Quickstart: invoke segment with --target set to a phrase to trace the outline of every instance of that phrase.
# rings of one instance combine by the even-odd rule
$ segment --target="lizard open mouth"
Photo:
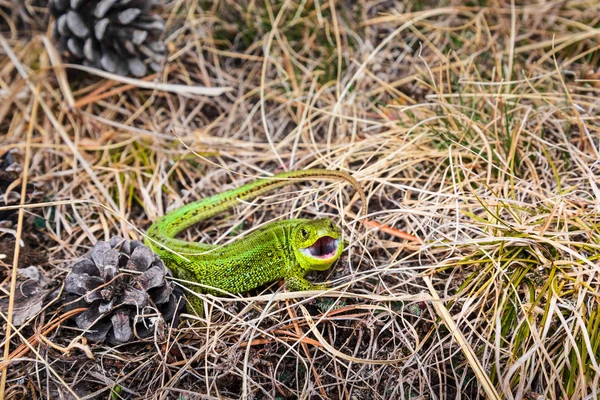
[[[337,252],[339,245],[339,239],[335,239],[329,236],[325,236],[318,239],[315,243],[308,247],[300,249],[305,255],[320,259],[327,259],[335,256]]]

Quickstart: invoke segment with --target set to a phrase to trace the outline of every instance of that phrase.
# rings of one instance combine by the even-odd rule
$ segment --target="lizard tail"
[[[269,177],[261,178],[237,188],[188,204],[170,212],[156,221],[147,231],[147,235],[156,242],[164,244],[188,227],[233,207],[241,201],[249,201],[275,189],[300,181],[311,179],[333,181],[346,181],[354,187],[361,199],[361,211],[363,219],[367,214],[367,200],[363,189],[356,179],[344,172],[340,171],[320,169],[309,169],[304,170],[285,172]]]

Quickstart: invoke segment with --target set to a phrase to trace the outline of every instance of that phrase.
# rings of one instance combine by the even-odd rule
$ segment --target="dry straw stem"
[[[188,202],[285,170],[317,167],[348,171],[362,184],[369,200],[369,216],[360,216],[356,192],[345,185],[320,182],[302,183],[247,204],[185,232],[184,239],[223,244],[273,220],[330,217],[343,228],[347,251],[331,271],[308,277],[314,281],[332,281],[331,291],[291,293],[276,283],[239,296],[203,296],[211,318],[192,316],[176,329],[157,330],[155,340],[118,348],[88,343],[95,360],[75,348],[68,356],[62,352],[79,334],[68,321],[53,325],[65,312],[49,307],[11,335],[5,398],[58,397],[72,392],[81,397],[166,398],[199,394],[208,398],[455,398],[560,399],[598,398],[600,342],[598,271],[600,259],[600,196],[599,51],[597,2],[497,2],[466,7],[464,2],[358,1],[212,1],[163,1],[160,11],[170,27],[165,36],[170,55],[164,70],[155,76],[128,82],[63,65],[50,40],[31,30],[26,19],[10,23],[0,42],[0,157],[10,150],[29,169],[26,182],[44,187],[44,203],[0,207],[0,244],[21,228],[22,256],[42,248],[49,261],[41,266],[48,276],[63,279],[70,261],[85,253],[94,242],[116,234],[138,240],[153,219]],[[0,264],[1,279],[10,282],[14,263]],[[204,87],[222,94],[207,97],[184,89]],[[47,344],[34,336],[52,325]],[[356,214],[376,225],[365,228],[355,220]],[[31,111],[36,98],[41,111],[34,117]],[[13,16],[13,2],[0,13]],[[44,12],[42,7],[28,7],[29,13]]]
[[[9,299],[6,323],[5,339],[3,351],[3,359],[7,361],[10,351],[10,341],[12,325],[12,320],[14,308],[14,299],[16,294],[18,261],[19,259],[21,238],[23,229],[24,213],[24,208],[18,209],[17,225],[15,239],[15,246],[13,254],[13,263],[11,273]],[[20,204],[23,205],[27,196],[27,184],[29,169],[29,165],[31,161],[31,149],[30,145],[33,135],[34,125],[33,121],[37,120],[38,105],[39,101],[38,96],[34,96],[32,100],[31,113],[31,117],[26,136],[25,159],[22,177],[20,199]],[[4,399],[7,374],[7,368],[3,366],[0,381],[0,398]],[[5,45],[4,39],[0,38],[3,46]],[[38,82],[37,90],[39,93],[40,85]]]
[[[489,378],[485,370],[477,358],[475,353],[466,340],[461,332],[456,326],[452,317],[440,299],[436,290],[435,289],[429,276],[424,276],[423,278],[431,294],[434,301],[432,303],[438,314],[447,325],[453,336],[456,340],[476,375],[480,383],[488,398],[493,399],[501,399]]]

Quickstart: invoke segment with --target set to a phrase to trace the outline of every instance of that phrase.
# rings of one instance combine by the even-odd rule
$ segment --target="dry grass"
[[[60,66],[43,31],[29,32],[31,25],[17,23],[12,33],[3,21],[0,54],[0,155],[14,148],[30,170],[22,181],[45,184],[46,203],[20,208],[21,218],[0,232],[0,241],[29,234],[39,241],[20,250],[46,253],[44,268],[52,277],[63,278],[70,261],[86,252],[95,241],[117,234],[136,239],[165,210],[280,170],[319,167],[348,170],[363,184],[369,197],[369,219],[420,236],[424,245],[415,245],[359,225],[352,220],[360,205],[352,191],[340,185],[309,183],[248,205],[191,230],[189,240],[227,241],[251,227],[282,217],[332,215],[343,227],[350,247],[335,268],[313,280],[333,280],[335,290],[325,293],[289,293],[275,284],[241,297],[206,297],[212,317],[208,325],[191,318],[159,340],[119,347],[90,344],[92,360],[80,348],[62,352],[78,334],[68,323],[54,324],[61,311],[45,311],[11,335],[11,352],[35,332],[46,332],[25,356],[12,360],[7,370],[7,398],[56,398],[60,395],[87,398],[238,398],[271,399],[316,398],[388,399],[393,398],[598,398],[600,323],[598,279],[600,252],[600,124],[598,120],[600,3],[555,1],[521,5],[495,1],[479,6],[449,2],[341,1],[164,1],[170,59],[158,82],[234,89],[218,97],[140,88]],[[7,257],[1,261],[6,298],[14,265]]]

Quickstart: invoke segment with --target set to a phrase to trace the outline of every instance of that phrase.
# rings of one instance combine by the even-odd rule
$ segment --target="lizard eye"
[[[307,239],[308,237],[308,232],[307,230],[303,228],[302,230],[301,228],[301,234],[304,239]]]
[[[332,221],[330,221],[329,224],[331,230],[334,230],[334,226]]]

